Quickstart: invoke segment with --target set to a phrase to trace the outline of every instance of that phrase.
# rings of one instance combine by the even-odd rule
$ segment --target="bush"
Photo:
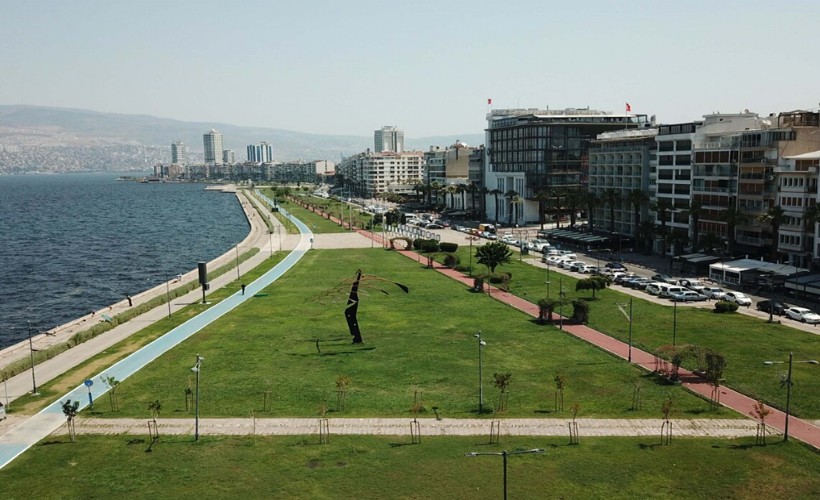
[[[455,269],[459,262],[459,258],[456,255],[452,254],[447,254],[444,258],[444,265],[450,268],[451,268]]]
[[[724,300],[721,300],[715,303],[715,313],[729,313],[736,312],[738,308],[738,304]]]
[[[580,324],[586,324],[588,321],[590,308],[588,303],[581,299],[577,299],[572,301],[573,309],[573,314],[572,319],[576,322]]]
[[[501,284],[508,283],[511,279],[511,273],[494,273],[489,276],[489,282],[493,284]]]
[[[465,265],[457,264],[454,269],[458,271],[466,274],[470,274],[471,272],[471,268],[469,265]]]
[[[421,245],[421,251],[424,253],[434,253],[439,251],[439,243],[434,240],[422,240]]]
[[[458,244],[457,243],[445,242],[441,242],[440,245],[441,251],[449,253],[454,253],[456,252],[458,248]]]

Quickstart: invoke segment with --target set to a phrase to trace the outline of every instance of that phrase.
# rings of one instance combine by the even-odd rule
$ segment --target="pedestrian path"
[[[245,293],[237,292],[182,324],[110,367],[106,368],[91,378],[99,380],[101,375],[112,376],[121,381],[126,379],[166,352],[198,332],[203,328],[226,314],[275,281],[300,260],[309,249],[313,235],[309,228],[299,220],[291,216],[284,210],[280,209],[280,213],[292,220],[301,233],[301,238],[295,249],[272,269],[246,287]],[[62,401],[69,400],[80,402],[79,411],[89,406],[87,386],[80,384],[35,415],[15,426],[0,437],[0,469],[29,448],[59,428],[66,421],[62,411]],[[93,392],[92,398],[98,398],[107,392],[107,387]]]
[[[499,429],[499,436],[569,436],[568,425],[572,420],[559,418],[531,419],[487,419],[417,418],[422,436],[489,436],[492,430]],[[199,435],[255,435],[266,436],[311,435],[319,433],[320,418],[199,418]],[[726,438],[755,437],[758,430],[754,421],[740,419],[672,419],[671,423],[674,437],[707,437]],[[660,419],[588,419],[580,418],[575,420],[580,436],[599,437],[660,436],[664,421]],[[412,418],[327,418],[327,428],[330,434],[341,435],[365,435],[410,436]],[[148,433],[148,419],[117,419],[81,418],[75,422],[77,434],[117,434],[144,435]],[[188,419],[157,419],[159,435],[190,435],[194,434],[195,420]]]

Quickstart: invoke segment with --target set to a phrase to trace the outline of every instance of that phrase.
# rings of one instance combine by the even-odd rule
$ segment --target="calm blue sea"
[[[249,228],[235,195],[205,190],[204,184],[146,184],[130,181],[116,181],[117,174],[86,174],[0,176],[0,349],[27,338],[27,321],[31,321],[33,332],[44,331],[114,303],[163,282],[170,277],[195,269],[197,262],[211,260],[233,247],[247,235]]]

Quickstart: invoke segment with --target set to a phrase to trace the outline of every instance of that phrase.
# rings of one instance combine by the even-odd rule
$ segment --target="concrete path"
[[[274,436],[319,434],[319,418],[210,418],[200,419],[199,426],[200,435],[257,435]],[[723,438],[754,437],[757,431],[756,424],[750,420],[738,419],[676,419],[672,421],[673,437],[714,437]],[[663,421],[659,419],[576,419],[580,436],[651,436],[660,437]],[[412,418],[328,418],[329,434],[342,435],[367,435],[410,436]],[[470,436],[491,435],[492,419],[482,419],[418,418],[422,436]],[[568,425],[571,420],[558,418],[532,419],[501,419],[495,420],[500,426],[500,435],[511,436],[568,436]],[[148,435],[148,419],[111,419],[89,418],[76,421],[77,434],[115,434]],[[160,435],[194,435],[194,419],[161,419],[157,420]]]
[[[121,381],[126,379],[160,356],[196,333],[206,326],[229,312],[275,281],[300,260],[303,255],[309,250],[313,236],[307,226],[281,209],[281,213],[290,218],[301,232],[301,238],[295,249],[281,262],[261,277],[248,285],[244,294],[237,292],[182,324],[115,364],[94,375],[91,379],[98,381],[101,375],[110,375]],[[81,384],[58,399],[35,415],[17,424],[0,437],[0,469],[29,448],[59,428],[65,421],[62,409],[62,402],[67,400],[80,401],[79,411],[89,405],[87,388]],[[98,398],[107,392],[107,388],[98,385],[93,392],[93,398]]]

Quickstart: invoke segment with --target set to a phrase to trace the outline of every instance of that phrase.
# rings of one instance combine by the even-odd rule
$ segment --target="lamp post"
[[[198,441],[199,437],[199,392],[200,382],[201,362],[205,359],[198,354],[197,353],[195,366],[190,369],[196,374],[196,382],[195,405],[195,441]]]
[[[239,249],[237,244],[235,248],[236,250],[236,262],[237,276],[237,280],[240,281],[241,279],[239,265],[240,267],[239,258]]]
[[[632,336],[633,328],[632,330],[633,322],[633,300],[630,296],[629,307],[629,313],[626,312],[625,308],[627,304],[618,304],[618,309],[622,312],[629,322],[628,337],[628,362],[632,363],[631,362],[632,358]]]
[[[547,274],[545,282],[546,286],[546,298],[549,299],[550,295],[550,262],[546,260],[547,270]]]
[[[507,458],[509,455],[528,454],[537,454],[544,453],[545,449],[531,449],[527,450],[520,450],[510,451],[504,450],[500,452],[471,452],[465,453],[465,456],[470,457],[482,456],[486,455],[501,456],[503,461],[503,496],[504,500],[507,500]]]
[[[472,235],[468,235],[467,238],[469,242],[470,247],[469,250],[469,276],[472,277],[472,269],[473,245],[473,241],[477,239],[479,239]]]
[[[477,334],[473,335],[478,339],[478,367],[479,389],[479,414],[483,413],[483,388],[482,365],[482,348],[486,346],[486,342],[482,340],[481,336],[482,332],[479,330]]]
[[[565,294],[562,282],[562,277],[559,277],[559,329],[563,331],[563,306],[564,298]]]
[[[34,353],[32,338],[30,321],[27,322],[28,328],[28,337],[30,348],[30,356],[31,368],[33,387],[32,395],[38,395],[37,390],[35,374],[34,366],[34,362],[33,351]]]
[[[673,339],[672,345],[675,346],[676,344],[676,327],[677,305],[677,301],[673,301]]]
[[[169,320],[172,316],[171,304],[170,291],[170,278],[166,279],[166,298],[168,305],[168,314]]]
[[[792,376],[792,369],[793,363],[797,363],[820,364],[817,360],[804,360],[794,361],[792,351],[789,355],[787,376],[783,380],[780,386],[785,385],[787,389],[787,393],[785,413],[786,417],[784,431],[784,442],[787,442],[789,437],[790,400],[791,396]],[[784,361],[764,361],[764,365],[784,364]]]
[[[275,230],[275,228],[271,228],[269,231],[269,235],[270,253],[270,257],[273,258],[273,249],[272,236]]]

